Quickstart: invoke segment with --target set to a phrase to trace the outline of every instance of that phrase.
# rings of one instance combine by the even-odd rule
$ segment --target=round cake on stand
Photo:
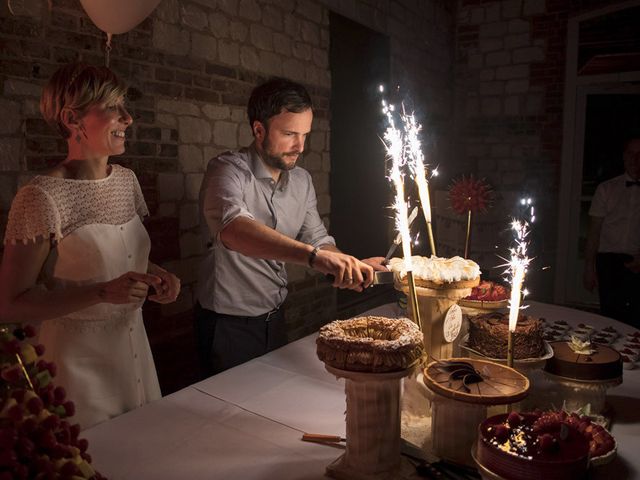
[[[622,383],[622,364],[621,355],[614,349],[605,345],[595,344],[583,345],[583,350],[579,350],[572,342],[559,341],[550,343],[554,353],[553,357],[547,360],[544,371],[559,395],[565,403],[565,407],[570,411],[574,411],[589,405],[592,412],[601,414],[605,409],[607,390]]]
[[[414,468],[408,464],[403,466],[400,451],[400,389],[401,379],[409,375],[423,354],[422,332],[410,319],[395,319],[380,317],[361,317],[342,321],[335,321],[321,328],[317,342],[317,353],[328,371],[337,377],[345,379],[346,407],[346,452],[326,468],[327,475],[334,478],[349,480],[387,480],[404,478],[403,471],[412,472]]]
[[[431,440],[433,453],[439,457],[462,464],[472,465],[471,448],[476,438],[477,425],[487,417],[488,406],[512,404],[521,400],[528,394],[530,385],[527,377],[509,367],[488,361],[468,358],[453,358],[447,361],[431,362],[424,371],[424,384],[433,392]]]

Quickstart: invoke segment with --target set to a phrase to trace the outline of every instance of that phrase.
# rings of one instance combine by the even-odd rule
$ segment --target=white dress
[[[148,213],[138,182],[133,171],[113,164],[109,176],[99,180],[78,180],[39,176],[20,189],[12,205],[4,242],[28,242],[40,237],[51,238],[52,246],[37,285],[50,290],[109,281],[129,271],[146,272],[151,242],[140,218]],[[40,326],[39,340],[46,348],[44,359],[57,363],[58,373],[54,383],[65,387],[68,398],[76,404],[75,420],[84,429],[161,397],[154,363],[142,319],[141,304],[118,305],[102,303],[59,318],[43,321]]]

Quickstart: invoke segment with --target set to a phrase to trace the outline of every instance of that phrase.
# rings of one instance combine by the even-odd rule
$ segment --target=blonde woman
[[[108,68],[75,63],[61,67],[44,87],[40,108],[45,119],[61,133],[68,143],[68,156],[48,173],[39,175],[19,190],[12,204],[4,240],[5,246],[0,273],[0,322],[41,322],[39,339],[46,347],[45,358],[56,363],[58,368],[56,383],[66,388],[69,398],[75,402],[77,421],[86,428],[161,397],[153,359],[142,320],[141,307],[146,298],[161,303],[174,302],[181,288],[177,277],[148,261],[150,239],[140,219],[148,213],[136,175],[130,170],[109,162],[109,156],[125,153],[125,134],[133,121],[124,104],[126,87]]]

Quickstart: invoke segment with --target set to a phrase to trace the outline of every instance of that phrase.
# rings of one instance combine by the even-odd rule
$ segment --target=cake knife
[[[374,276],[373,281],[370,286],[388,284],[394,284],[394,273],[391,271],[374,271]],[[334,275],[328,273],[325,277],[329,282],[333,283],[335,279]]]
[[[400,243],[401,243],[402,239],[400,231],[396,236],[388,251],[382,264],[387,265],[391,257]],[[416,218],[418,213],[418,207],[416,206],[411,212],[408,218],[408,227],[410,228],[412,224]]]

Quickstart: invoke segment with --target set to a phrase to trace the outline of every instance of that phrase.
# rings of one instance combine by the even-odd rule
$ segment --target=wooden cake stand
[[[326,474],[331,477],[343,480],[393,480],[403,478],[400,451],[400,380],[411,373],[413,367],[400,371],[384,373],[368,373],[341,370],[325,364],[325,368],[337,378],[345,378],[346,408],[346,452],[326,468]]]
[[[440,457],[452,461],[469,465],[474,465],[470,454],[472,446],[476,439],[478,424],[487,418],[487,406],[512,404],[521,400],[527,396],[530,386],[529,379],[514,369],[486,360],[466,358],[453,358],[443,362],[432,362],[424,370],[424,383],[434,394],[432,406],[432,447],[435,454]],[[454,367],[457,362],[468,364],[468,369]],[[450,368],[445,365],[455,365]]]

